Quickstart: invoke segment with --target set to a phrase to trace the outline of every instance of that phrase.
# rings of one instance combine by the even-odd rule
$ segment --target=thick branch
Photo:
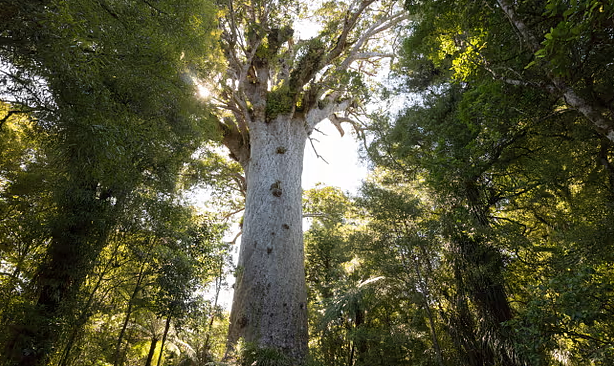
[[[269,14],[245,4],[235,12],[231,0],[228,6],[230,11],[224,22],[223,45],[229,64],[226,77],[234,82],[225,85],[221,107],[235,114],[235,121],[231,124],[226,123],[225,142],[239,161],[250,154],[238,153],[248,145],[247,134],[252,123],[267,120],[268,106],[275,107],[274,101],[283,104],[282,109],[289,117],[304,125],[309,133],[323,119],[330,119],[343,135],[343,130],[339,127],[342,122],[350,122],[357,127],[345,113],[344,117],[335,113],[346,112],[352,105],[352,99],[343,88],[337,90],[339,73],[349,69],[354,62],[377,61],[383,58],[393,57],[393,53],[388,51],[376,51],[374,47],[369,47],[369,41],[408,18],[406,11],[397,11],[395,3],[386,3],[376,9],[373,5],[381,3],[376,0],[354,0],[339,26],[340,30],[332,44],[327,43],[325,34],[308,41],[301,50],[306,50],[300,60],[293,59],[297,50],[293,45],[290,30],[283,27],[276,29],[269,24]],[[275,89],[276,96],[283,94],[282,98],[271,100],[271,89],[286,85],[289,90]],[[278,55],[284,42],[288,42],[288,50]],[[238,145],[238,135],[243,135],[242,144]],[[296,115],[296,105],[301,105]],[[279,75],[272,75],[275,70]]]
[[[362,35],[354,45],[352,49],[351,53],[356,53],[366,45],[366,43],[376,35],[388,30],[394,26],[405,20],[409,19],[409,15],[406,11],[402,11],[395,14],[381,18],[373,24],[371,26],[369,29],[362,33]]]
[[[314,107],[307,113],[306,117],[306,121],[307,127],[310,133],[316,125],[323,120],[329,118],[335,114],[333,113],[344,111],[348,109],[351,106],[352,102],[350,99],[346,99],[339,101],[334,100],[338,93],[332,93],[321,102],[322,107]]]
[[[222,141],[225,146],[230,150],[232,158],[236,160],[245,168],[249,159],[250,154],[249,143],[249,136],[243,133],[238,129],[237,125],[228,119],[223,122],[219,121],[219,126],[222,131],[223,138]]]
[[[368,6],[375,2],[377,0],[363,0],[356,11],[352,13],[347,17],[346,17],[341,35],[338,38],[335,46],[328,54],[325,60],[325,64],[329,64],[333,60],[339,56],[348,46],[347,40],[350,33],[354,28],[359,20],[362,13],[366,10]]]
[[[386,58],[392,58],[395,56],[393,53],[373,52],[364,52],[358,53],[350,54],[343,62],[337,70],[344,70],[348,69],[351,64],[355,61],[362,60],[368,60]]]
[[[576,93],[572,88],[567,86],[560,78],[552,77],[552,80],[554,84],[563,94],[564,99],[567,104],[581,113],[590,121],[591,121],[598,131],[607,137],[610,141],[614,142],[614,127],[611,120],[603,116],[608,112],[604,111],[588,102]]]
[[[347,117],[339,117],[334,113],[327,118],[331,121],[331,122],[337,129],[342,137],[343,137],[345,133],[342,127],[341,128],[341,123],[350,123],[358,133],[361,129],[357,122]]]
[[[540,44],[529,28],[517,15],[513,7],[508,0],[496,0],[514,27],[518,30],[525,41],[527,41],[532,52],[535,52],[541,48]]]
[[[312,46],[308,51],[305,57],[306,63],[299,63],[298,68],[293,71],[290,80],[289,85],[293,92],[297,93],[301,92],[304,86],[314,79],[317,74],[325,67],[330,64],[347,50],[351,45],[348,41],[348,37],[357,24],[361,16],[371,4],[377,0],[363,0],[356,10],[347,15],[343,23],[343,27],[340,34],[337,39],[333,48],[327,52],[323,46]]]

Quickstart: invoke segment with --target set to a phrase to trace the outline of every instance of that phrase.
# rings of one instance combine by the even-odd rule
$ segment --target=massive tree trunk
[[[353,121],[349,118],[359,110],[354,87],[349,87],[350,65],[357,70],[377,69],[379,60],[391,55],[372,46],[369,42],[408,18],[396,2],[379,2],[375,0],[354,0],[340,5],[342,10],[330,17],[337,32],[324,31],[310,40],[295,40],[288,4],[265,0],[257,4],[234,1],[227,1],[227,15],[220,20],[222,30],[222,49],[228,62],[228,67],[220,85],[220,106],[225,112],[220,121],[225,145],[242,165],[246,175],[246,203],[241,248],[228,339],[230,352],[240,338],[258,348],[274,349],[297,364],[304,363],[307,347],[306,287],[303,258],[301,176],[305,144],[309,134],[319,122],[328,119],[342,132],[340,123]]]
[[[301,179],[304,150],[307,134],[305,122],[298,119],[291,119],[286,116],[279,116],[269,122],[259,121],[252,124],[250,131],[250,158],[242,163],[246,174],[247,188],[246,204],[240,252],[230,324],[229,343],[234,345],[241,336],[245,342],[251,342],[259,348],[272,348],[301,362],[307,353],[307,331],[306,288],[304,270],[304,254],[302,226],[302,198]]]

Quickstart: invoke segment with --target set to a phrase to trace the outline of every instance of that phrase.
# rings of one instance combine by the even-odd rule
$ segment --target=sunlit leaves
[[[2,63],[1,98],[10,102],[2,127],[3,138],[15,137],[12,125],[14,118],[28,112],[31,119],[18,122],[17,129],[32,135],[12,142],[25,146],[7,149],[7,171],[0,173],[7,211],[7,229],[13,233],[2,237],[14,242],[14,255],[5,266],[23,283],[11,283],[15,290],[11,295],[26,304],[3,313],[4,320],[15,322],[15,328],[27,327],[37,351],[23,351],[31,346],[11,341],[15,349],[7,351],[18,357],[33,357],[32,363],[42,364],[48,362],[56,342],[69,338],[71,345],[89,313],[89,300],[79,292],[90,278],[105,247],[115,240],[116,231],[135,225],[152,229],[173,210],[148,211],[138,203],[177,199],[179,173],[205,138],[214,136],[206,106],[195,100],[193,85],[186,83],[183,76],[188,72],[202,78],[210,75],[218,63],[214,6],[208,2],[133,2],[111,1],[88,2],[75,0],[25,4],[11,3],[7,11],[15,15],[3,30],[0,56]],[[40,243],[45,243],[46,256],[35,264],[37,277],[30,268],[31,258],[40,255]],[[17,237],[28,238],[29,244],[23,247]],[[6,335],[21,339],[19,330]],[[166,227],[166,238],[177,231]],[[67,324],[74,324],[73,332]]]

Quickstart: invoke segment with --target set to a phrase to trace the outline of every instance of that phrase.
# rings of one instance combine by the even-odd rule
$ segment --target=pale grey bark
[[[377,67],[379,58],[390,57],[389,53],[376,52],[380,46],[368,44],[377,36],[407,19],[404,11],[396,0],[354,0],[346,4],[347,11],[339,14],[339,32],[332,40],[327,33],[317,36],[322,42],[299,41],[300,45],[293,42],[291,24],[270,18],[269,7],[279,7],[277,2],[264,1],[255,6],[241,2],[228,1],[228,15],[221,19],[223,49],[228,65],[217,101],[221,109],[228,113],[220,122],[224,143],[245,169],[246,197],[240,255],[229,329],[228,351],[232,351],[237,341],[241,338],[259,348],[271,348],[294,359],[297,365],[304,363],[307,350],[307,307],[302,226],[302,199],[301,180],[304,149],[309,134],[317,124],[328,118],[342,131],[339,123],[352,121],[349,117],[356,111],[358,103],[345,85],[339,85],[338,76],[359,63],[368,69]],[[259,24],[258,30],[244,24]]]
[[[302,230],[302,197],[301,180],[304,150],[307,134],[304,121],[291,119],[287,116],[279,116],[270,122],[252,122],[250,132],[250,160],[243,166],[246,172],[247,192],[242,239],[230,322],[229,341],[232,345],[241,337],[247,342],[255,342],[260,347],[277,349],[302,361],[307,353],[307,331],[306,288],[304,270],[304,254]]]

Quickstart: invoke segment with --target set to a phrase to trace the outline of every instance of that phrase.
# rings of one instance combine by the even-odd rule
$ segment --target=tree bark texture
[[[378,2],[374,0],[351,0],[346,12],[331,20],[340,32],[333,34],[324,32],[310,40],[294,42],[292,24],[285,19],[284,12],[288,9],[275,1],[262,1],[261,7],[245,6],[240,2],[228,1],[227,16],[221,18],[221,44],[228,63],[226,82],[221,84],[220,107],[233,116],[220,119],[224,144],[244,168],[247,188],[242,240],[228,340],[228,350],[232,351],[237,341],[242,338],[257,348],[271,348],[292,359],[294,364],[304,364],[307,348],[306,285],[304,271],[304,253],[302,233],[302,200],[301,179],[304,149],[308,135],[320,121],[328,119],[342,132],[340,124],[344,122],[354,123],[350,117],[358,112],[360,106],[352,89],[339,84],[339,77],[348,73],[351,66],[361,71],[379,65],[377,60],[390,56],[368,43],[408,18],[404,10],[396,11],[395,2]]]
[[[307,137],[307,130],[304,121],[286,116],[277,117],[269,122],[253,122],[250,131],[250,159],[243,162],[247,184],[246,206],[229,333],[229,344],[234,345],[241,337],[246,342],[254,343],[258,348],[271,348],[302,362],[307,354],[307,332],[306,287],[304,269],[304,254],[302,224],[302,195],[301,180],[304,150]]]

